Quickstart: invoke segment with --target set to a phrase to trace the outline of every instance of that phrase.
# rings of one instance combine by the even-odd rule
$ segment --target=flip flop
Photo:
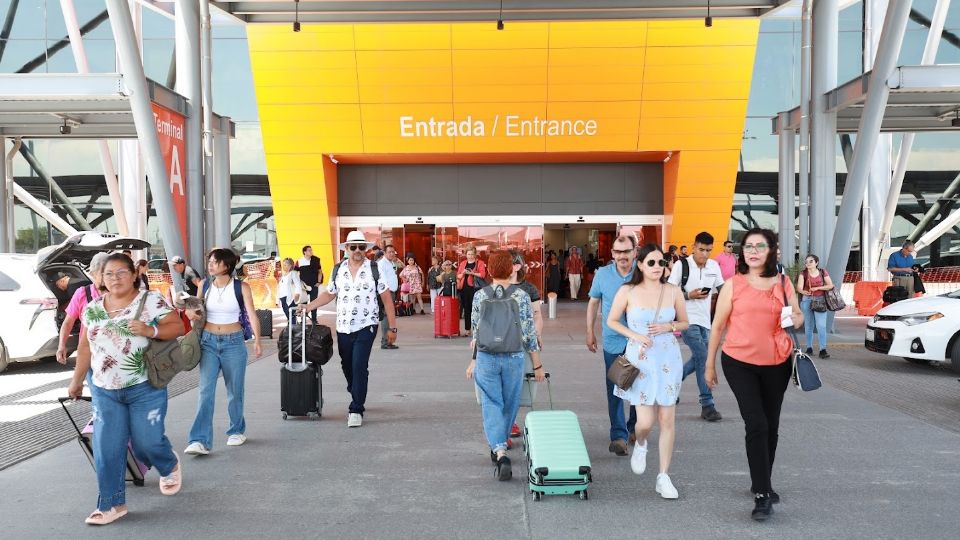
[[[179,457],[175,454],[177,461],[177,467],[167,476],[160,477],[160,490],[163,495],[171,496],[177,494],[180,490],[182,486],[182,466]]]
[[[125,516],[128,512],[125,506],[118,507],[114,507],[106,511],[96,510],[89,515],[85,520],[85,524],[96,525],[107,525]]]

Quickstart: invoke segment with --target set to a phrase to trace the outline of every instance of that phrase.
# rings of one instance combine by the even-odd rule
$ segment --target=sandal
[[[161,476],[159,485],[161,493],[164,495],[171,496],[177,494],[180,490],[182,486],[182,468],[179,457],[175,454],[177,461],[177,465],[173,471],[167,476]]]
[[[125,516],[128,512],[125,505],[121,505],[112,508],[106,511],[96,510],[89,515],[85,520],[85,524],[96,525],[107,525]]]

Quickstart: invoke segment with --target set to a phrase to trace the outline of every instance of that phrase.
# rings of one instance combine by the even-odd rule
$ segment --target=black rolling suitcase
[[[272,339],[273,335],[273,314],[272,310],[264,309],[256,309],[256,315],[259,322],[260,332],[260,336],[270,338]]]
[[[89,422],[82,430],[77,424],[68,409],[66,403],[73,400],[67,397],[61,397],[57,399],[77,433],[77,440],[91,465],[95,470],[95,463],[93,457],[93,448],[92,446],[94,433],[92,422]],[[128,441],[127,461],[126,465],[125,480],[132,483],[137,486],[144,486],[144,476],[149,467],[137,460],[133,453],[132,447]],[[77,399],[90,402],[91,398],[86,396],[82,396]]]
[[[287,362],[281,368],[281,407],[282,415],[285,420],[290,416],[321,416],[323,403],[322,392],[322,369],[319,362],[309,361],[306,344],[306,317],[303,317],[300,338],[301,362],[293,363],[294,347],[292,342],[294,333],[289,323],[285,330],[287,345]],[[297,310],[294,306],[291,311]]]

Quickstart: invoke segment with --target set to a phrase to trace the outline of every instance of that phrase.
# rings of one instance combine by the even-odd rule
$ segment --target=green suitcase
[[[540,501],[543,495],[563,495],[578,494],[581,500],[588,500],[588,488],[592,480],[590,460],[576,414],[571,411],[548,410],[550,411],[532,411],[527,414],[524,421],[524,441],[526,456],[529,488],[535,501]],[[546,377],[549,391],[549,376]]]

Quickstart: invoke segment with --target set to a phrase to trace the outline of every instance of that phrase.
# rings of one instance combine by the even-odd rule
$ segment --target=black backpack
[[[504,289],[502,297],[496,297],[495,286],[487,286],[482,289],[486,295],[480,305],[480,318],[476,330],[477,350],[489,353],[507,353],[523,351],[524,347],[518,303],[512,296],[516,286],[512,285]]]

